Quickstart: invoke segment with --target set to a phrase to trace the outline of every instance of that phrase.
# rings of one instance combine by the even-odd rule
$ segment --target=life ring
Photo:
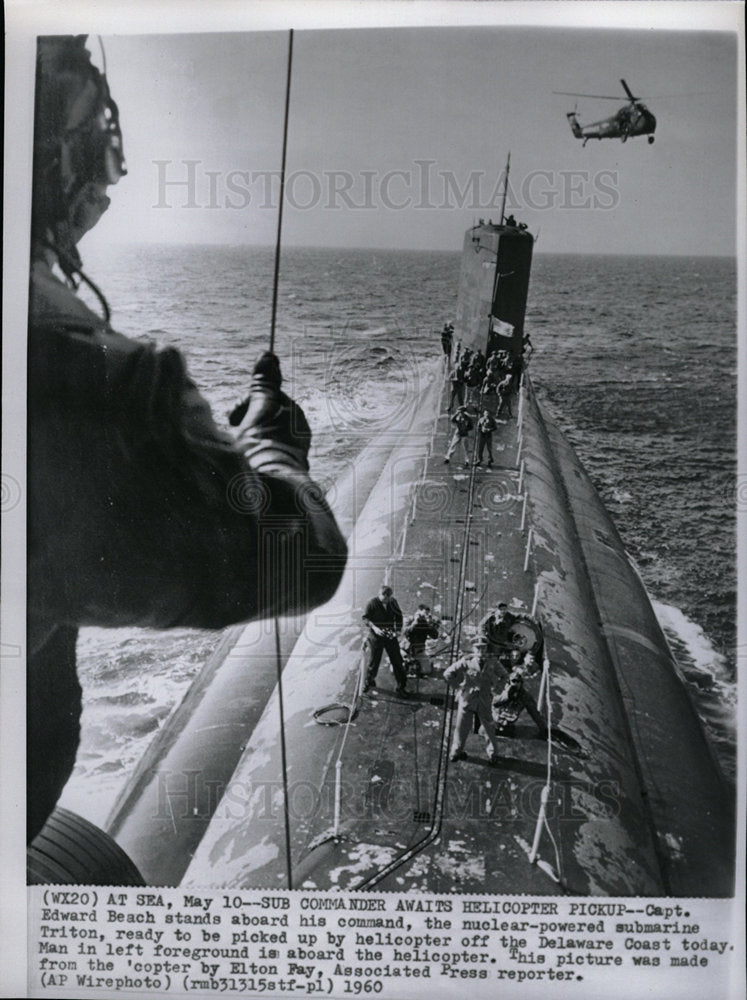
[[[525,653],[536,654],[541,648],[543,641],[542,629],[539,623],[533,619],[528,621],[518,620],[511,624],[507,643],[504,632],[501,639],[501,633],[492,622],[485,629],[486,638],[500,652],[518,649]]]
[[[542,629],[538,622],[518,621],[513,624],[510,638],[513,647],[529,653],[536,654],[542,644],[543,638]]]

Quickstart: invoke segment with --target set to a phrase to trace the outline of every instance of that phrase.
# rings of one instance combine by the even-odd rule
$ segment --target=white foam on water
[[[684,646],[692,661],[693,666],[720,684],[732,689],[736,698],[736,687],[730,679],[726,658],[715,649],[700,625],[689,619],[681,609],[653,600],[652,604],[658,620],[668,637],[673,634]]]
[[[716,754],[726,775],[734,779],[736,771],[736,730],[737,686],[732,677],[726,658],[716,650],[700,625],[692,621],[681,609],[652,600],[653,608],[670,645],[680,673],[689,691]]]

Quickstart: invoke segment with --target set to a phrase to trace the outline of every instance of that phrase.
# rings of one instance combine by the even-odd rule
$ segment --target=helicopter
[[[647,135],[649,145],[654,142],[654,133],[656,126],[656,118],[640,100],[630,90],[625,80],[621,79],[622,86],[630,101],[610,117],[584,126],[578,122],[576,109],[566,114],[574,137],[583,140],[583,146],[590,139],[620,138],[623,143],[631,136]],[[553,92],[567,96],[588,97],[599,99],[620,100],[619,96],[580,94],[564,92]]]

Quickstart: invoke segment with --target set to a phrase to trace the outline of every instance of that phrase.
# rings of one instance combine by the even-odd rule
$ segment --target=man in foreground
[[[492,711],[493,694],[495,681],[494,670],[491,659],[486,656],[487,644],[485,638],[478,638],[473,645],[472,652],[461,657],[445,670],[444,678],[448,684],[456,689],[457,712],[450,760],[455,761],[465,759],[467,755],[465,749],[467,739],[478,720],[482,727],[487,746],[488,760],[495,761],[499,754]]]
[[[94,286],[104,315],[93,313],[73,292],[84,276],[76,244],[108,208],[107,188],[126,174],[117,110],[104,76],[92,66],[83,36],[40,38],[38,48],[28,352],[28,547],[27,718],[28,840],[34,839],[55,806],[75,762],[80,730],[81,691],[76,672],[76,634],[82,625],[217,628],[262,617],[303,613],[333,596],[345,565],[347,548],[320,490],[310,479],[307,458],[311,433],[302,410],[281,391],[281,370],[276,356],[265,353],[254,368],[249,407],[238,437],[217,428],[208,405],[188,375],[180,352],[130,340],[110,328],[107,302]]]

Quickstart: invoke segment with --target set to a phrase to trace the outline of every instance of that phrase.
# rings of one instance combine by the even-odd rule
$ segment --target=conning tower
[[[487,355],[493,350],[507,350],[513,356],[521,356],[524,321],[531,268],[534,239],[527,229],[520,225],[502,224],[481,221],[466,232],[462,256],[459,299],[457,306],[455,333],[462,346],[480,350]]]

